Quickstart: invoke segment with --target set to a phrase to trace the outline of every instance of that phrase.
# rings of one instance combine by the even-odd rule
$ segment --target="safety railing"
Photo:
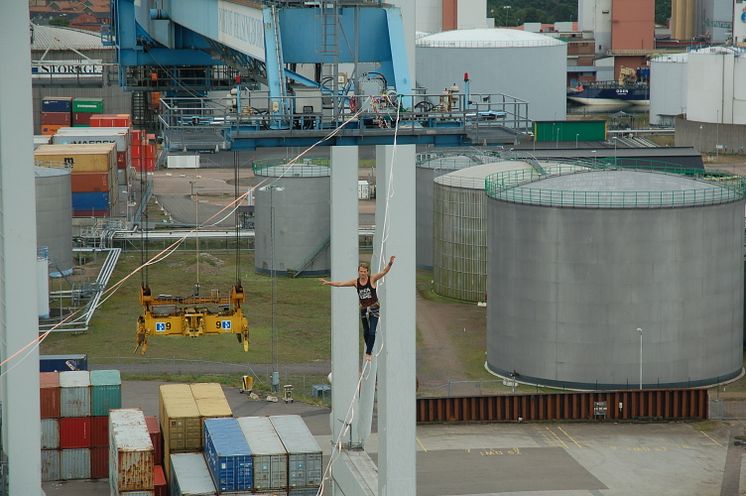
[[[731,175],[705,177],[704,171],[689,171],[679,170],[677,175],[686,175],[702,182],[701,187],[677,190],[637,191],[613,191],[554,189],[528,185],[548,176],[579,174],[594,172],[609,173],[617,169],[592,169],[562,164],[545,168],[547,174],[541,174],[534,170],[521,170],[492,174],[485,179],[485,191],[489,197],[504,201],[542,206],[592,208],[657,208],[719,204],[743,200],[746,196],[746,179]],[[634,169],[638,172],[677,174],[670,170]]]
[[[256,176],[267,177],[289,177],[287,178],[300,177],[306,178],[311,177],[326,177],[330,176],[329,160],[321,158],[303,159],[299,162],[288,165],[282,161],[275,159],[259,160],[252,162],[252,170]]]

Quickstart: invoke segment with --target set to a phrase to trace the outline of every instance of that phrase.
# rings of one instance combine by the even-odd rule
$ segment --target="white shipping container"
[[[59,449],[60,440],[59,431],[59,421],[56,419],[41,419],[41,449]]]
[[[63,388],[90,387],[90,376],[88,371],[65,371],[60,373],[60,387]]]
[[[238,419],[238,423],[245,437],[253,458],[253,483],[255,491],[280,490],[288,487],[287,471],[288,456],[283,444],[268,417],[244,417]]]
[[[167,160],[167,168],[172,169],[195,169],[200,167],[200,155],[168,155]]]
[[[297,415],[285,415],[281,416],[271,416],[270,419],[288,454],[288,484],[289,488],[318,487],[321,482],[323,469],[321,448],[301,417]]]
[[[43,482],[60,480],[61,476],[60,471],[60,450],[49,450],[43,449],[41,452],[41,476]]]
[[[182,454],[171,454],[170,459],[171,471],[169,483],[171,496],[216,496],[217,492],[213,482],[206,463],[201,453],[184,453]]]
[[[126,152],[129,148],[129,128],[105,128],[91,127],[87,128],[75,127],[65,127],[59,129],[52,139],[52,144],[85,144],[108,143],[116,143],[116,152]]]
[[[358,180],[358,200],[370,200],[370,190],[369,183],[365,180]]]
[[[110,482],[112,489],[115,493],[123,493],[127,491],[151,491],[154,487],[153,483],[154,449],[142,411],[138,409],[119,409],[110,411],[109,433],[110,447],[109,463],[110,467]]]
[[[90,479],[90,448],[80,448],[78,449],[65,449],[61,450],[60,464],[61,478],[63,480]]]

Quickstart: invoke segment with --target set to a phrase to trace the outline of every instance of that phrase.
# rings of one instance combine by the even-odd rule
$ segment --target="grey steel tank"
[[[69,169],[35,167],[36,218],[37,236],[37,247],[48,247],[49,265],[49,273],[51,277],[60,277],[73,272],[72,217],[71,176]]]
[[[599,170],[582,172],[556,167],[549,177],[517,172],[490,176],[487,180],[489,250],[487,320],[487,367],[494,373],[528,383],[588,389],[639,388],[679,387],[711,385],[737,376],[742,368],[744,277],[743,267],[744,179],[725,176],[710,178],[634,170]]]
[[[330,171],[326,161],[306,160],[292,165],[262,162],[256,162],[253,167],[256,176],[268,178],[265,186],[261,186],[254,191],[255,203],[255,268],[257,272],[268,274],[274,272],[284,275],[317,275],[330,273]]]
[[[433,263],[433,202],[434,178],[458,170],[495,161],[497,157],[496,153],[478,149],[472,150],[461,150],[455,151],[444,151],[421,153],[417,155],[416,174],[416,263],[418,268],[432,269]]]

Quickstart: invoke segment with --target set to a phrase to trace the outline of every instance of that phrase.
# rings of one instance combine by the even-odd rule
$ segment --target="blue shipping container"
[[[41,105],[41,112],[72,112],[72,97],[43,97]]]
[[[106,192],[79,192],[77,193],[72,193],[72,202],[73,210],[80,211],[105,210],[109,208],[109,194]]]
[[[88,370],[87,354],[71,354],[69,355],[40,355],[40,372],[52,372],[73,371],[78,370],[83,371]]]
[[[250,491],[253,485],[253,464],[251,452],[236,418],[215,418],[204,420],[203,438],[206,461],[219,493],[225,492]]]

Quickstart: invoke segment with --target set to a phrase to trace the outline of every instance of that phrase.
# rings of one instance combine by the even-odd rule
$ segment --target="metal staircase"
[[[319,51],[320,56],[320,60],[324,61],[322,73],[322,84],[329,80],[326,86],[332,88],[332,103],[334,121],[337,122],[341,109],[338,103],[339,87],[339,11],[338,0],[332,0],[324,1],[322,0],[319,5],[319,13],[321,28],[321,43]]]
[[[305,270],[309,268],[317,257],[328,248],[329,248],[331,239],[329,236],[318,248],[314,250],[310,256],[306,258],[299,268],[295,269],[287,269],[287,274],[294,278],[295,278],[301,275]]]

